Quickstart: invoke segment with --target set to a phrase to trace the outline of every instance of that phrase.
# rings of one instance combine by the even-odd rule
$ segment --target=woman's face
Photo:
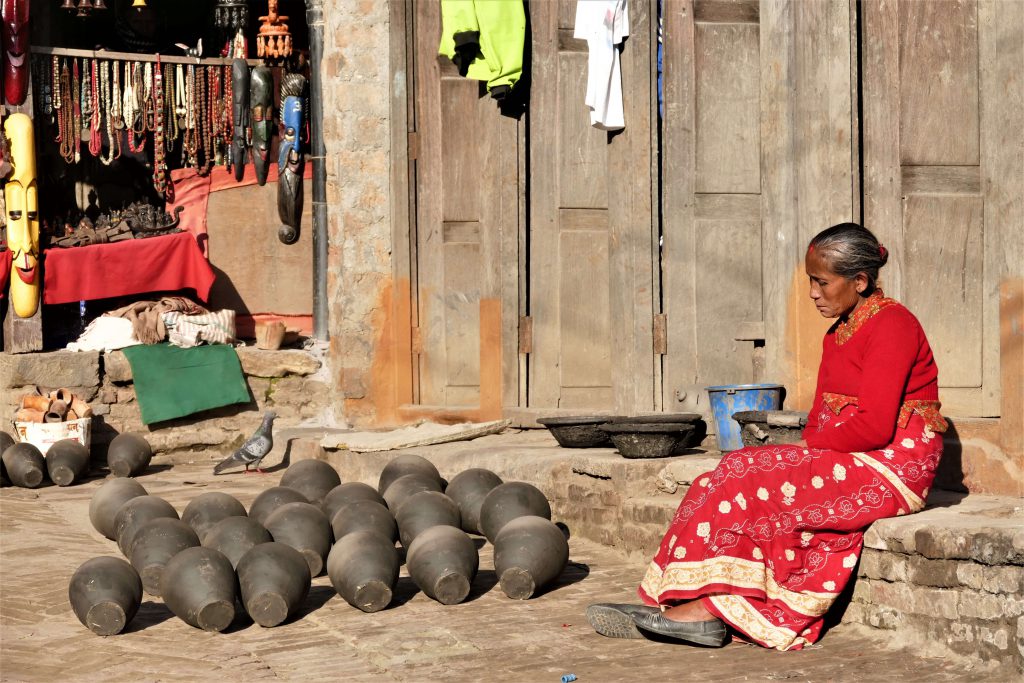
[[[826,318],[833,318],[847,316],[855,310],[864,299],[859,294],[867,289],[867,276],[863,272],[851,279],[841,276],[833,272],[827,260],[817,251],[812,250],[807,253],[805,260],[805,268],[810,282],[810,296],[821,315]]]

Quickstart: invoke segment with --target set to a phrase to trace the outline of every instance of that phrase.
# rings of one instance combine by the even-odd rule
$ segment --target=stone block
[[[952,560],[933,560],[918,556],[911,556],[909,560],[909,582],[917,585],[939,587],[954,588],[961,585],[957,575],[957,566],[962,563]]]
[[[891,582],[907,582],[909,574],[907,556],[895,553],[874,550],[870,548],[866,548],[861,555],[859,572],[862,576],[872,579],[879,579]]]
[[[958,619],[959,591],[913,586],[903,583],[889,583],[882,581],[871,581],[869,594],[865,602],[890,607],[900,612],[952,620]]]
[[[104,416],[109,415],[110,411],[110,405],[105,403],[90,403],[94,416]]]
[[[994,567],[973,562],[960,562],[957,566],[957,577],[961,584],[973,589],[998,594],[1002,593],[1009,594],[1024,593],[1024,568],[1016,566],[998,566]]]
[[[117,391],[115,387],[110,385],[105,385],[98,391],[98,401],[105,404],[112,404],[117,402]]]
[[[144,433],[155,453],[159,453],[180,450],[196,450],[206,446],[219,446],[230,440],[233,435],[221,428],[197,425],[189,427],[181,427],[170,429],[162,429]]]
[[[132,381],[132,375],[130,365],[124,353],[120,351],[112,351],[103,355],[103,363],[104,377],[111,382],[120,383],[124,383]]]
[[[56,352],[20,354],[0,354],[0,388],[9,389],[14,387],[37,386],[54,389],[57,384],[68,387],[96,387],[99,383],[99,352],[78,352],[58,351]]]
[[[236,349],[243,371],[246,375],[254,377],[273,378],[284,377],[290,375],[306,376],[315,373],[320,367],[320,362],[307,352],[298,350],[287,350],[269,351],[258,349],[254,347],[240,347]]]
[[[117,402],[122,404],[134,402],[136,400],[136,396],[133,387],[119,387],[116,391]]]
[[[1015,618],[1024,614],[1024,597],[1019,596],[996,595],[974,591],[960,591],[959,602],[959,611],[962,616],[990,621],[1003,620],[1009,618]]]

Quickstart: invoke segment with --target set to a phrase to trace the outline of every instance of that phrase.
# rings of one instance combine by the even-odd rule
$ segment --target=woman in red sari
[[[781,650],[799,649],[820,637],[824,615],[855,574],[866,526],[879,519],[916,512],[924,505],[942,450],[941,433],[947,426],[939,411],[936,364],[920,323],[903,305],[884,296],[875,283],[888,254],[870,231],[846,222],[821,232],[810,242],[805,261],[812,299],[823,317],[839,319],[825,335],[815,397],[802,441],[796,444],[745,448],[726,454],[714,471],[698,477],[685,496],[638,590],[644,606],[601,604],[588,607],[588,619],[600,634],[615,637],[642,637],[644,631],[706,646],[725,645],[729,626],[749,641]]]

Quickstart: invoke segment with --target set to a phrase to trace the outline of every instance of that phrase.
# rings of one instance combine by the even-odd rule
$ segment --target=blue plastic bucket
[[[781,408],[781,397],[783,386],[778,384],[747,384],[745,385],[726,385],[707,387],[713,416],[716,428],[719,449],[724,452],[742,449],[741,427],[731,416],[738,411],[764,410],[777,410]]]

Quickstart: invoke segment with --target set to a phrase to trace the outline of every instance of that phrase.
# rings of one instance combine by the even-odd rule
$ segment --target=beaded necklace
[[[124,121],[122,113],[121,74],[120,62],[113,62],[112,66],[113,74],[113,80],[111,106],[111,118],[114,130],[119,131],[124,128]],[[117,135],[119,149],[120,147],[120,134],[118,131]]]
[[[110,62],[104,60],[100,72],[100,94],[101,106],[104,111],[109,148],[107,155],[101,155],[100,160],[104,165],[108,165],[121,156],[120,137],[116,132],[112,124],[113,110],[116,99],[112,99],[110,76]]]
[[[150,132],[155,131],[155,104],[153,82],[154,77],[153,72],[153,64],[150,62],[146,62],[144,68],[144,93],[143,102],[144,114],[143,118],[144,122],[144,130]]]
[[[154,121],[154,167],[153,184],[159,195],[166,195],[168,191],[166,153],[164,135],[164,115],[165,111],[163,77],[160,59],[158,54],[153,76],[154,80],[152,90],[155,101],[152,101]]]
[[[230,143],[231,133],[233,122],[233,85],[230,66],[225,66],[222,77],[224,95],[220,114],[222,123],[221,127],[224,132],[224,141],[223,145],[226,149]],[[230,155],[225,153],[223,159],[225,166],[229,164]]]
[[[75,59],[72,60],[73,67],[72,80],[71,79],[73,109],[72,124],[70,131],[68,131],[69,144],[73,145],[73,159],[76,164],[80,161],[80,151],[81,117],[80,80],[79,61]]]
[[[145,115],[143,107],[143,94],[148,95],[145,91],[145,86],[142,81],[142,64],[136,61],[131,67],[131,79],[132,83],[131,96],[132,115],[130,120],[125,122],[128,127],[128,149],[135,153],[141,152],[145,146]],[[142,140],[136,140],[135,135],[142,135]]]
[[[77,138],[74,134],[74,106],[72,102],[72,92],[70,70],[66,61],[62,60],[60,79],[61,100],[59,109],[58,124],[60,148],[60,153],[65,162],[70,164],[75,162],[75,147],[74,142]]]
[[[98,60],[92,59],[90,66],[89,92],[90,96],[90,123],[89,127],[90,133],[88,147],[89,152],[95,157],[99,156],[102,150],[102,135],[101,126],[102,116],[100,98],[99,68]]]
[[[178,133],[177,118],[175,114],[175,95],[176,95],[174,74],[175,70],[171,64],[165,64],[163,69],[164,87],[165,113],[164,119],[166,147],[167,152],[173,151]]]

